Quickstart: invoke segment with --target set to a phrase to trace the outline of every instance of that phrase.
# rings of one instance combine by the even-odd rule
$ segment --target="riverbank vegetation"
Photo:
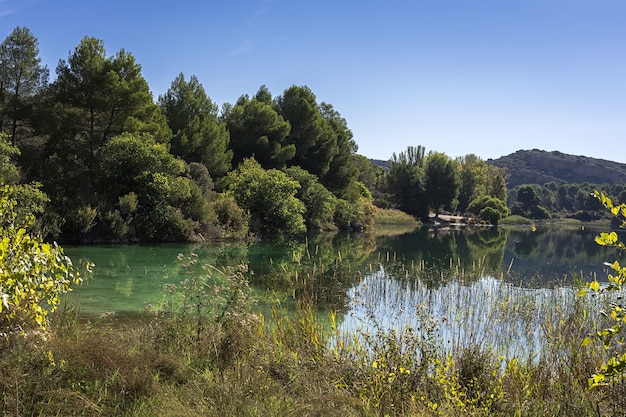
[[[100,242],[195,241],[237,239],[335,229],[363,230],[375,223],[377,208],[399,209],[426,223],[430,214],[446,211],[476,218],[478,222],[496,224],[511,213],[536,219],[563,214],[581,219],[597,216],[596,206],[584,195],[588,187],[560,184],[548,185],[553,197],[539,189],[518,189],[510,193],[506,186],[506,172],[471,154],[454,159],[416,145],[391,156],[386,168],[378,166],[359,153],[357,143],[344,117],[330,104],[319,100],[307,86],[291,86],[275,97],[264,85],[253,95],[244,94],[234,103],[214,104],[197,77],[179,74],[166,92],[155,99],[133,55],[124,49],[108,55],[102,40],[87,36],[57,65],[52,78],[49,69],[41,64],[37,39],[29,29],[17,27],[0,45],[0,145],[3,159],[15,168],[1,174],[4,184],[30,184],[38,191],[41,214],[32,227],[46,239],[67,242],[96,243]],[[614,198],[619,189],[603,190]]]

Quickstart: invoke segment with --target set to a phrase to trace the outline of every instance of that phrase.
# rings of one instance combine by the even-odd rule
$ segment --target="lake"
[[[592,279],[605,280],[609,270],[603,263],[622,259],[622,254],[615,249],[602,247],[595,243],[595,238],[604,228],[541,226],[534,230],[529,227],[515,227],[456,229],[380,230],[376,233],[348,234],[319,234],[299,238],[251,243],[132,245],[128,246],[69,246],[64,249],[76,264],[87,259],[95,264],[93,277],[74,290],[67,298],[77,300],[82,318],[96,320],[100,317],[112,317],[116,320],[134,320],[144,313],[148,304],[157,305],[165,300],[164,284],[177,284],[190,276],[180,259],[193,258],[200,264],[220,268],[242,264],[248,265],[250,282],[258,311],[268,315],[273,306],[288,312],[300,301],[313,302],[323,318],[328,311],[336,313],[337,329],[348,339],[355,335],[367,335],[390,329],[407,330],[437,340],[441,349],[456,350],[468,345],[485,346],[507,355],[535,356],[546,343],[544,330],[581,309],[576,287]],[[208,272],[196,267],[194,274],[205,276]]]
[[[362,283],[375,282],[386,297],[397,297],[397,293],[419,294],[418,288],[433,291],[449,290],[451,285],[468,288],[492,280],[527,291],[571,286],[578,279],[605,279],[608,271],[603,262],[618,260],[621,253],[597,245],[594,240],[601,230],[587,227],[562,227],[546,226],[533,231],[529,228],[491,228],[448,230],[424,228],[404,233],[398,231],[363,234],[322,234],[294,239],[248,243],[134,245],[124,246],[67,246],[64,251],[76,263],[87,259],[95,264],[93,277],[73,292],[72,297],[78,300],[83,316],[94,316],[113,311],[117,316],[132,316],[142,312],[146,303],[156,302],[163,296],[163,284],[180,282],[187,274],[177,257],[196,254],[200,263],[220,267],[228,265],[247,264],[251,273],[249,279],[262,306],[278,301],[288,306],[300,299],[314,300],[321,310],[347,311],[357,292],[363,292]],[[370,304],[382,296],[367,293]]]

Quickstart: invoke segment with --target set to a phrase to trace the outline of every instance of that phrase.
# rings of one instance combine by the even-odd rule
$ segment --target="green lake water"
[[[93,277],[74,290],[68,297],[77,300],[82,315],[90,318],[113,312],[118,317],[132,317],[143,312],[147,303],[155,303],[163,298],[163,284],[177,284],[188,276],[178,257],[197,256],[198,262],[219,268],[228,265],[246,264],[251,272],[248,278],[261,308],[279,302],[288,308],[301,299],[314,300],[320,311],[334,310],[341,314],[343,326],[355,326],[361,314],[377,312],[382,320],[412,320],[393,316],[392,312],[409,310],[413,316],[417,305],[423,305],[427,296],[431,310],[445,314],[445,307],[452,305],[461,297],[469,298],[505,290],[537,294],[573,285],[576,277],[605,279],[608,271],[604,263],[619,259],[620,253],[596,245],[594,238],[601,231],[578,226],[570,228],[540,227],[534,232],[527,228],[495,228],[456,230],[435,230],[421,229],[404,233],[326,234],[269,242],[221,244],[173,244],[106,246],[65,246],[65,252],[77,264],[86,259],[95,264]],[[471,302],[485,305],[483,301],[477,299]]]

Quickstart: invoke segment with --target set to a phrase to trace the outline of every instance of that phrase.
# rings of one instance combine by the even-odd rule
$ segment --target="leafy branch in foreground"
[[[616,274],[608,274],[608,285],[601,285],[597,280],[587,283],[586,288],[578,293],[581,297],[590,291],[595,294],[605,294],[609,296],[608,311],[602,309],[601,313],[609,323],[602,329],[591,335],[583,340],[583,346],[590,344],[593,339],[599,339],[609,354],[609,358],[589,380],[590,387],[596,387],[602,385],[606,385],[616,378],[626,374],[626,352],[624,348],[624,331],[626,323],[626,313],[623,298],[626,288],[626,267],[622,267],[619,262],[605,264],[613,270]],[[594,193],[604,207],[621,220],[620,228],[626,228],[626,204],[615,205],[604,193]],[[613,247],[623,251],[626,250],[626,246],[620,239],[617,233],[613,231],[609,233],[603,231],[595,240],[601,246]]]
[[[44,242],[40,237],[32,235],[28,231],[34,220],[32,215],[20,216],[18,204],[15,197],[16,189],[8,186],[2,186],[0,192],[0,326],[3,330],[0,338],[17,331],[22,332],[31,327],[46,328],[48,313],[54,311],[60,303],[60,295],[71,290],[71,285],[80,283],[83,277],[75,270],[71,261],[57,245]]]

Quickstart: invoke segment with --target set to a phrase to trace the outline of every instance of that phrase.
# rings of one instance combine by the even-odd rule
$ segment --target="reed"
[[[376,226],[403,225],[407,225],[415,227],[419,225],[420,223],[416,218],[406,213],[396,209],[378,209],[375,221]]]

